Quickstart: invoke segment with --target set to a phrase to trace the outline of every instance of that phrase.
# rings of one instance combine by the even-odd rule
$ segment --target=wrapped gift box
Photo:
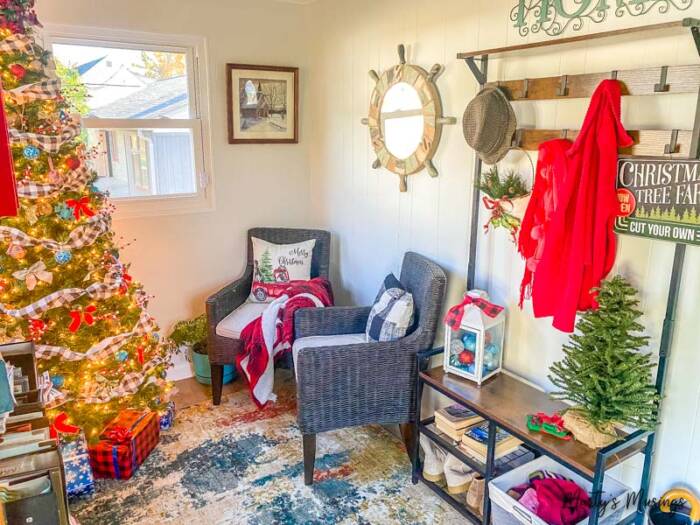
[[[159,439],[160,425],[158,414],[150,411],[145,412],[127,409],[122,411],[105,429],[101,434],[99,442],[89,447],[91,465],[96,478],[130,479],[139,467],[158,443]]]
[[[70,435],[62,434],[59,435],[59,448],[63,461],[66,479],[66,490],[68,497],[74,497],[92,494],[94,491],[94,481],[93,472],[91,467],[87,444],[84,434],[81,432],[77,434]]]
[[[165,412],[160,416],[160,431],[168,430],[173,427],[175,416],[175,404],[173,401],[169,401],[166,408]]]

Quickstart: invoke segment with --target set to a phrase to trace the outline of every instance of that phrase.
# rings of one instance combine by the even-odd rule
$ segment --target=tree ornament
[[[142,346],[138,346],[137,349],[137,359],[140,365],[143,365],[145,360],[144,357],[144,347]]]
[[[616,441],[615,425],[623,425],[652,431],[657,423],[659,396],[652,381],[653,364],[650,355],[639,351],[647,345],[648,337],[640,334],[644,328],[639,322],[642,312],[637,309],[639,302],[636,297],[636,291],[623,277],[617,276],[610,280],[604,281],[597,293],[598,308],[583,313],[568,344],[563,347],[565,358],[551,366],[549,378],[558,390],[553,393],[554,398],[572,402],[574,406],[563,415],[567,428],[573,432],[575,438],[593,448]]]
[[[465,349],[471,352],[476,352],[476,334],[472,332],[467,332],[462,338],[462,342]]]
[[[27,72],[26,68],[20,64],[16,63],[10,65],[8,69],[18,80],[22,80],[25,76]]]
[[[26,159],[31,160],[35,160],[39,157],[40,153],[40,149],[33,145],[27,145],[23,150],[23,154]]]
[[[9,287],[9,282],[5,279],[0,278],[0,293],[7,291]]]
[[[475,359],[475,355],[474,352],[468,350],[464,350],[458,355],[458,359],[461,365],[469,365],[474,364]]]
[[[17,260],[23,259],[26,255],[26,251],[23,246],[15,243],[11,243],[7,250],[7,254],[14,259]]]
[[[58,252],[57,252],[54,257],[55,261],[60,265],[68,264],[72,259],[72,255],[70,251],[66,250],[62,250]]]
[[[124,351],[125,350],[121,350],[115,354],[115,358],[119,361],[121,362],[125,362],[128,358],[128,352]]]
[[[39,219],[38,220],[37,210],[36,206],[28,205],[23,208],[24,210],[24,214],[25,218],[30,225],[33,225],[37,223]]]
[[[35,207],[36,211],[39,216],[46,216],[51,214],[54,210],[50,203],[44,200],[38,201]]]
[[[51,381],[54,387],[58,389],[59,388],[61,388],[64,384],[65,380],[63,375],[58,374],[58,375],[51,376]]]
[[[67,158],[66,158],[64,162],[66,168],[72,171],[76,170],[81,166],[81,162],[79,158],[76,156],[71,156]]]
[[[64,203],[62,202],[55,205],[54,210],[59,217],[64,220],[69,220],[73,219],[73,210]]]
[[[39,341],[43,336],[48,327],[47,323],[40,319],[30,319],[28,323],[30,338],[35,341]]]
[[[83,216],[91,217],[95,215],[95,213],[89,206],[89,196],[85,196],[79,199],[70,199],[66,201],[66,205],[72,209],[72,213],[75,220],[79,220]]]
[[[38,72],[42,72],[44,67],[42,62],[40,60],[36,59],[32,60],[29,64],[29,68],[31,71]]]

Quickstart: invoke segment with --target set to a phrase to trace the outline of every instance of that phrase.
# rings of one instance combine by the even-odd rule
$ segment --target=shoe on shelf
[[[469,487],[466,497],[467,506],[479,516],[482,516],[484,503],[485,479],[480,475],[475,475]]]
[[[421,434],[419,441],[424,454],[423,477],[427,480],[434,483],[443,483],[445,479],[444,471],[445,455],[445,451],[424,434]]]
[[[448,453],[445,461],[444,470],[448,492],[453,495],[466,493],[469,489],[474,476],[474,472],[471,468],[456,457]]]

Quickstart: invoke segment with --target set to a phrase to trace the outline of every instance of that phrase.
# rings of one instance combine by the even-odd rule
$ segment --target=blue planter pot
[[[190,350],[192,361],[194,367],[196,380],[202,384],[211,385],[211,372],[209,359],[207,354],[200,354],[191,350]],[[235,365],[225,365],[223,383],[227,384],[233,381],[236,377]]]

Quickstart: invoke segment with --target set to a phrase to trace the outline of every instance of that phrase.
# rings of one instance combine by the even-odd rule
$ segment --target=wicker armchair
[[[303,438],[305,481],[307,485],[312,483],[317,433],[348,427],[369,424],[400,424],[408,450],[412,451],[416,439],[414,426],[417,376],[416,353],[431,348],[435,337],[446,286],[446,275],[440,267],[421,255],[409,252],[404,257],[400,280],[414,296],[416,319],[413,330],[407,336],[394,342],[352,343],[363,339],[370,307],[338,307],[299,310],[295,316],[295,341],[294,349],[297,386],[298,422]]]
[[[255,237],[276,244],[291,244],[316,239],[316,243],[312,254],[311,277],[328,277],[330,246],[330,232],[319,230],[276,228],[255,228],[248,231],[247,252],[247,264],[243,276],[209,297],[206,302],[206,310],[209,330],[208,341],[208,352],[211,366],[212,386],[212,396],[214,405],[220,405],[223,379],[223,365],[234,364],[237,355],[242,349],[242,343],[240,339],[225,337],[217,334],[217,325],[226,317],[245,303],[250,293],[253,276],[253,253],[251,237]]]

